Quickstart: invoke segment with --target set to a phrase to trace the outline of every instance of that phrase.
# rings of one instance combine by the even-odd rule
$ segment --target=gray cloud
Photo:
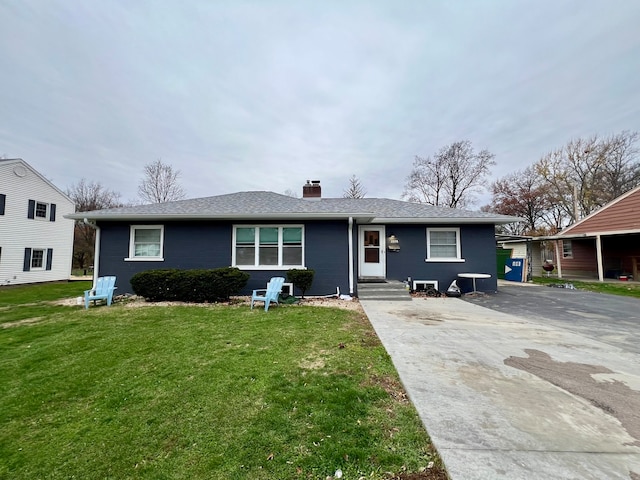
[[[182,171],[182,182],[190,198],[246,190],[300,191],[305,179],[322,179],[325,194],[339,197],[354,173],[360,178],[369,195],[399,198],[414,155],[428,155],[454,140],[465,139],[496,154],[495,178],[522,168],[574,137],[639,129],[640,34],[637,28],[640,6],[635,2],[610,3],[592,0],[568,2],[399,2],[186,2],[90,2],[25,0],[0,3],[0,106],[0,154],[23,158],[64,189],[84,176],[122,193],[125,199],[134,199],[144,164],[160,158]]]

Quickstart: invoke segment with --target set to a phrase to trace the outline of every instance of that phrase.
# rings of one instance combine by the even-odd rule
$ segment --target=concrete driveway
[[[546,287],[515,286],[500,288],[499,294],[466,300],[446,298],[415,299],[410,302],[361,301],[365,311],[394,362],[407,391],[453,479],[640,479],[640,336],[639,301]],[[542,300],[546,302],[544,314],[536,315]]]

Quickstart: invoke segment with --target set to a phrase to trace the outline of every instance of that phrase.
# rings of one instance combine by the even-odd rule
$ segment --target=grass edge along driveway
[[[242,306],[188,306],[132,308],[122,305],[95,308],[63,307],[38,302],[24,307],[31,319],[0,331],[0,478],[170,478],[325,479],[341,469],[344,478],[446,478],[440,461],[411,403],[407,399],[392,363],[363,313],[328,308],[283,305],[266,312]],[[7,305],[0,296],[0,313],[20,311],[21,305]]]

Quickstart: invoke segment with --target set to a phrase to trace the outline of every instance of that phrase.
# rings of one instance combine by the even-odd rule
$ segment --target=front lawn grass
[[[68,297],[76,297],[83,296],[84,290],[91,288],[92,281],[61,281],[59,282],[54,282],[25,285],[6,285],[0,287],[0,308],[15,305],[20,305],[46,302]]]
[[[248,306],[98,307],[87,311],[80,307],[51,307],[43,305],[32,321],[0,330],[0,478],[173,479],[324,479],[340,468],[346,478],[382,479],[394,474],[417,472],[435,461],[430,478],[445,478],[441,464],[412,405],[407,400],[391,362],[365,317],[360,313],[321,307],[287,306],[249,310]]]
[[[606,282],[590,281],[582,281],[566,279],[560,279],[552,277],[534,277],[532,282],[545,285],[554,284],[565,284],[569,283],[578,289],[602,293],[640,298],[640,284],[633,282],[605,281]]]

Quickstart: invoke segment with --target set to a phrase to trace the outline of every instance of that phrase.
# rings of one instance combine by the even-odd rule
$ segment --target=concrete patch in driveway
[[[614,388],[627,388],[639,380],[639,356],[574,332],[481,307],[458,299],[442,298],[438,299],[415,299],[410,302],[361,302],[368,317],[393,360],[408,393],[441,455],[453,479],[516,479],[549,478],[576,479],[631,478],[632,472],[640,473],[640,447],[636,446],[638,434],[618,418],[595,405],[588,396],[584,397],[539,375],[505,363],[506,359],[530,359],[527,350],[541,352],[560,365],[567,363],[594,365],[589,382],[606,385],[606,377],[596,380],[592,375],[614,375],[608,378],[628,378]],[[576,378],[579,384],[587,378],[581,375]]]

